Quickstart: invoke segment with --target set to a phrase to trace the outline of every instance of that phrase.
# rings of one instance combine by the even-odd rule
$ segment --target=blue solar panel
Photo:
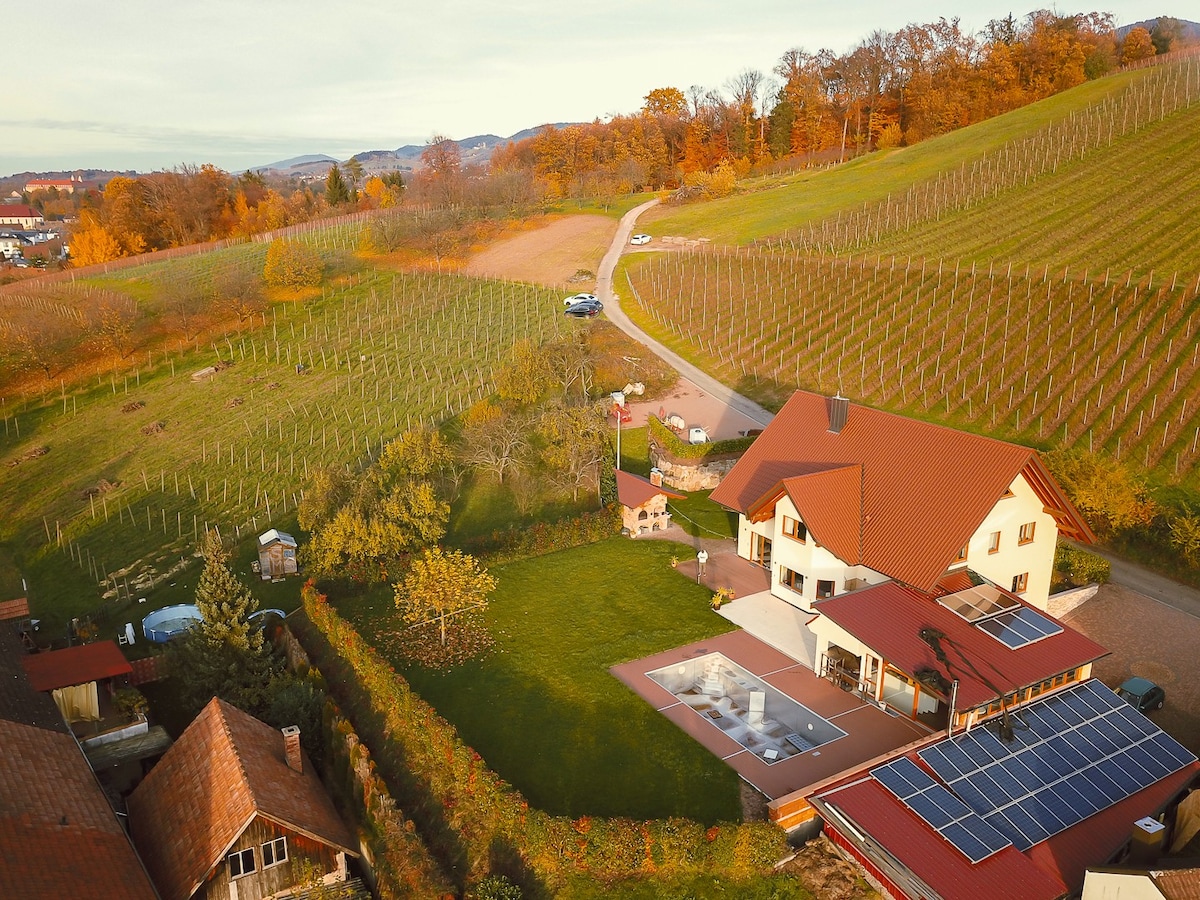
[[[1023,850],[1069,827],[1193,762],[1196,757],[1095,680],[1063,689],[1026,706],[1014,716],[1014,741],[1005,745],[987,728],[979,727],[919,751],[921,757],[971,809]]]
[[[890,763],[872,770],[871,774],[891,792],[900,799],[904,800],[935,784],[932,778],[905,756]]]
[[[1023,606],[1014,610],[1006,611],[976,622],[976,626],[1012,649],[1017,649],[1030,643],[1048,636],[1061,633],[1061,626],[1030,608]]]

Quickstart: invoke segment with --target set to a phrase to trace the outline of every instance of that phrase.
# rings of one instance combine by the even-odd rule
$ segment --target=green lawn
[[[672,521],[693,537],[736,539],[738,519],[737,515],[710,500],[711,491],[698,491],[690,493],[684,500],[671,500],[669,506],[672,516]]]
[[[495,568],[498,586],[486,616],[498,647],[489,657],[445,674],[397,665],[418,693],[437,708],[500,776],[514,784],[533,805],[556,814],[646,817],[685,816],[708,823],[741,817],[737,775],[609,674],[608,667],[730,630],[728,624],[708,609],[709,591],[679,576],[670,566],[670,557],[681,553],[678,543],[615,539]],[[377,592],[369,598],[338,604],[368,639],[395,628],[389,593]]]

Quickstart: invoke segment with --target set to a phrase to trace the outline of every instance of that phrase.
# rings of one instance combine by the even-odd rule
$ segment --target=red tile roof
[[[775,501],[786,493],[795,501],[807,525],[811,516],[819,519],[826,536],[814,538],[829,547],[860,548],[858,555],[838,557],[851,564],[860,564],[929,591],[1017,476],[1024,475],[1064,534],[1088,542],[1095,537],[1031,449],[851,403],[847,422],[839,433],[829,431],[828,398],[812,393],[796,392],[710,496],[714,501],[747,515],[769,518]],[[846,508],[860,510],[857,523],[843,520]],[[857,483],[844,469],[861,465],[862,476]],[[843,507],[843,513],[822,509],[830,505]],[[914,540],[914,523],[919,523],[920,540]]]
[[[18,619],[30,617],[30,612],[27,598],[18,598],[5,601],[0,601],[0,620]]]
[[[1064,883],[1011,845],[975,864],[872,778],[868,777],[818,795],[821,803],[833,807],[918,878],[944,900],[974,900],[998,896],[997,889],[1003,885],[1002,895],[1008,900],[1055,900],[1067,892]]]
[[[74,900],[155,900],[156,895],[148,877],[73,736],[0,719],[0,745],[3,749],[0,777],[0,894],[7,900],[68,897]]]
[[[1143,816],[1159,814],[1200,772],[1200,762],[1193,763],[1021,853],[1012,845],[975,865],[886,789],[863,771],[815,797],[817,807],[830,805],[850,818],[858,831],[865,834],[888,855],[898,861],[945,900],[975,900],[996,895],[996,885],[1003,885],[1005,898],[1055,898],[1081,889],[1086,869],[1105,865],[1130,838],[1132,823]],[[920,764],[914,753],[907,756]]]
[[[102,641],[22,657],[22,662],[34,691],[48,691],[130,673],[133,669],[114,641]]]
[[[302,774],[287,766],[282,733],[222,700],[213,698],[128,799],[132,835],[164,900],[186,900],[204,881],[256,815],[292,830],[355,856],[353,837],[340,819],[306,756]]]
[[[26,204],[0,204],[0,219],[17,218],[33,218],[42,219],[42,214],[32,207]]]
[[[988,703],[997,697],[997,691],[987,684],[988,680],[1005,694],[1108,655],[1106,649],[1063,623],[1061,632],[1013,650],[935,601],[933,596],[895,582],[888,582],[815,602],[814,609],[851,634],[896,667],[910,675],[929,667],[942,673],[948,682],[959,678],[957,709],[962,710]],[[940,642],[949,660],[950,670],[938,661],[932,648],[919,637],[922,628],[934,628],[947,636]],[[1024,603],[1007,591],[1000,593]],[[1054,621],[1047,613],[1038,613]]]
[[[662,486],[655,485],[646,478],[620,470],[615,470],[616,482],[619,502],[624,506],[631,508],[637,508],[659,494],[675,499],[685,499],[686,495],[678,493]]]

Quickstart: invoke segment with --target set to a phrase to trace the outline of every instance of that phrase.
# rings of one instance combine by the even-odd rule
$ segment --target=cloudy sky
[[[647,91],[661,86],[719,88],[744,68],[769,73],[784,51],[793,47],[847,51],[873,30],[956,17],[971,32],[1011,12],[1019,18],[1042,3],[1015,7],[1003,0],[721,0],[610,0],[606,3],[538,0],[435,0],[429,4],[391,0],[347,0],[339,4],[309,0],[208,0],[199,3],[128,0],[105,4],[70,1],[23,6],[20,32],[31,37],[8,49],[19,67],[0,106],[0,174],[88,168],[152,170],[207,161],[232,172],[311,152],[345,158],[360,151],[424,143],[437,133],[459,138],[486,133],[504,136],[551,121],[585,121],[638,110]],[[1165,10],[1149,0],[1111,0],[1105,7],[1058,7],[1059,12],[1108,11],[1118,25],[1185,11]]]

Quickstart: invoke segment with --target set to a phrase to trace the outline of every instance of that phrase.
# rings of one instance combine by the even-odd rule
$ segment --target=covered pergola
[[[22,662],[31,686],[35,691],[50,692],[66,722],[87,721],[99,721],[100,717],[97,683],[117,677],[128,676],[132,671],[132,667],[115,642],[110,640],[24,656]]]

